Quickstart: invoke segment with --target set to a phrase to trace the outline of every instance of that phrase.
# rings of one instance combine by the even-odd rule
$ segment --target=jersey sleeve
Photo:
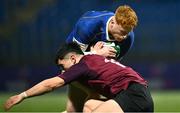
[[[90,30],[88,25],[83,25],[86,23],[78,22],[77,23],[73,30],[69,35],[66,40],[67,43],[70,43],[75,41],[75,40],[79,42],[77,43],[81,43],[84,44],[88,43],[88,39],[90,36]]]
[[[66,40],[66,43],[76,42],[79,46],[80,45],[81,48],[83,52],[87,50],[85,49],[87,49],[95,34],[94,32],[98,27],[99,24],[98,24],[97,20],[93,19],[90,19],[81,17],[78,21],[73,29],[73,30],[69,35]]]
[[[73,30],[70,34],[66,40],[66,43],[69,43],[74,42],[78,44],[81,48],[81,49],[84,53],[88,47],[89,44],[87,43],[86,42],[83,37],[87,37],[88,36],[87,32],[84,32],[79,29],[76,28],[74,29]]]
[[[73,65],[73,66],[63,73],[57,76],[61,78],[65,81],[65,85],[66,84],[70,83],[76,80],[81,77],[88,75],[87,72],[88,74],[88,68],[85,63],[80,63]]]
[[[118,58],[118,59],[122,59],[122,57],[126,55],[129,50],[130,50],[133,45],[134,41],[134,33],[132,30],[128,35],[126,39],[120,43],[121,52]]]
[[[73,30],[66,39],[66,43],[70,43],[73,42],[73,37],[74,35]]]

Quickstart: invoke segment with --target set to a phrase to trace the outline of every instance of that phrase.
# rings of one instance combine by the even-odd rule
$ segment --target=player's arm
[[[90,12],[85,13],[80,19],[79,17],[79,19],[75,25],[72,31],[68,36],[66,40],[66,43],[76,42],[79,46],[80,45],[82,51],[86,53],[84,54],[89,54],[85,52],[88,52],[86,51],[91,42],[95,39],[92,38],[97,34],[96,29],[99,29],[101,25],[101,20],[97,18],[94,18],[93,14],[90,13],[95,13],[90,11]]]
[[[17,95],[11,97],[5,102],[4,107],[5,110],[8,110],[15,105],[19,103],[23,100],[28,97],[31,97],[43,94],[47,92],[49,92],[56,88],[57,88],[64,85],[64,80],[62,78],[58,77],[52,77],[54,78],[47,79],[39,83],[26,91]]]
[[[58,77],[52,77],[54,78],[47,79],[39,83],[33,87],[26,91],[25,91],[27,95],[27,97],[30,97],[42,94],[48,92],[52,91],[54,89],[64,85],[64,80],[62,78]]]

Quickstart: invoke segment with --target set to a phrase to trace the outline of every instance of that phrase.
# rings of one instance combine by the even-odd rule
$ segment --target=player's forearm
[[[28,90],[24,92],[19,94],[20,95],[16,95],[12,96],[8,99],[7,100],[4,105],[4,109],[7,110],[8,110],[15,105],[19,103],[24,99],[27,97],[29,97],[39,95],[50,91],[53,90],[53,89],[64,85],[65,81],[64,83],[64,80],[59,77],[55,77],[48,79],[41,82],[34,86]]]
[[[43,94],[49,92],[58,87],[62,86],[64,83],[63,81],[57,79],[59,78],[55,77],[51,79],[47,79],[39,83],[31,88],[24,92],[24,94],[21,93],[21,94],[23,97],[23,98],[35,96]]]
[[[29,97],[30,97],[43,94],[52,90],[54,88],[52,88],[47,85],[46,84],[46,80],[43,81],[29,89],[30,90],[25,91],[25,92],[28,98]]]

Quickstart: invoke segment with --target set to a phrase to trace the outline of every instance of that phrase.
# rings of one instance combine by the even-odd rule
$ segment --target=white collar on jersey
[[[80,42],[74,37],[73,38],[73,42],[75,42],[79,45],[80,45],[81,50],[84,52],[85,52],[88,47],[88,44],[84,44]]]
[[[110,21],[113,17],[113,16],[109,18],[106,24],[106,37],[107,41],[116,41],[111,39],[110,39],[108,31],[108,26]]]

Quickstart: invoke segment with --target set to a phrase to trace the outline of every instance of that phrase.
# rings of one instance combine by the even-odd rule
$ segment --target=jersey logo
[[[104,59],[105,63],[109,63],[109,62],[117,65],[123,68],[127,67],[125,66],[122,64],[121,64],[113,59],[105,59],[105,61]]]

